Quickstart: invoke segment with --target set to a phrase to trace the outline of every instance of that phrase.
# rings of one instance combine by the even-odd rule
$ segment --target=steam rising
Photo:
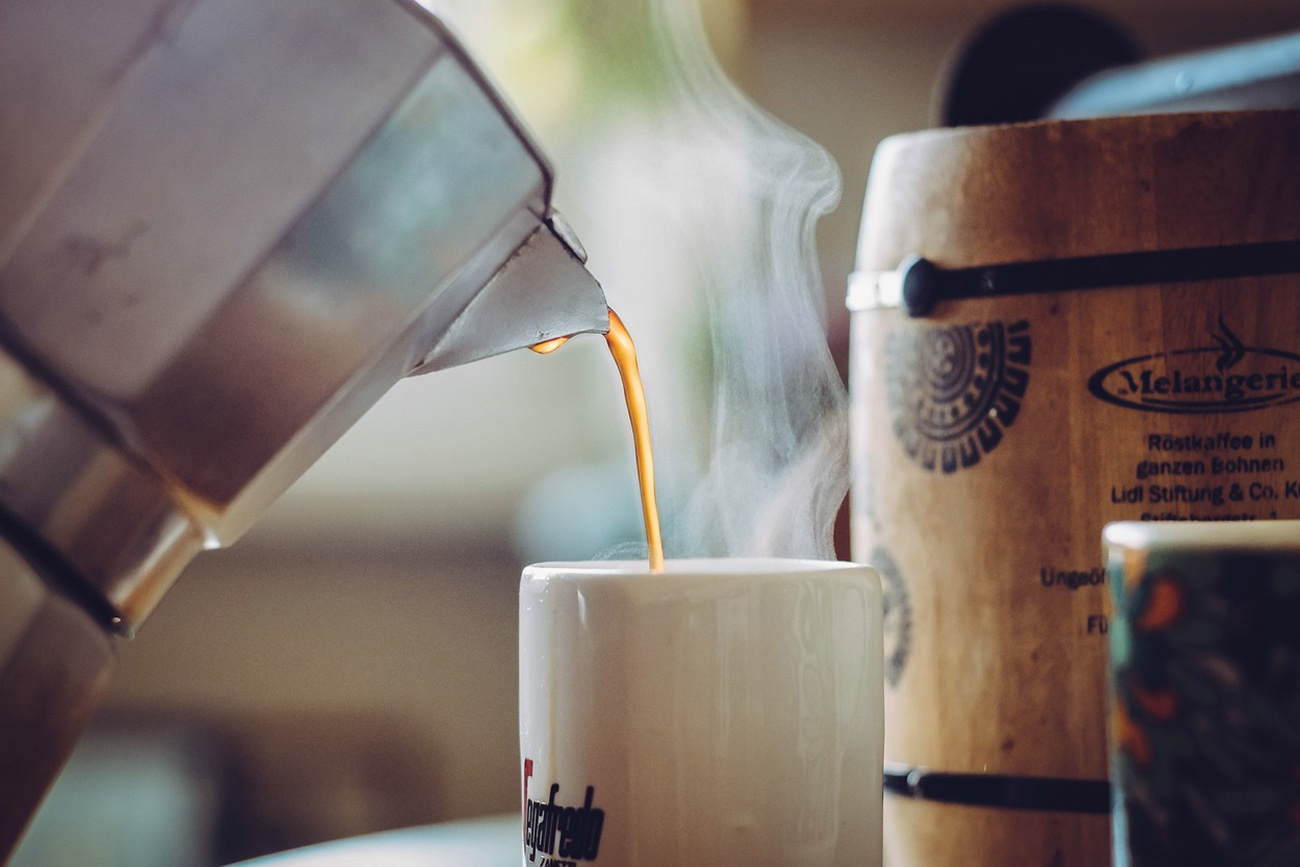
[[[696,273],[710,312],[714,373],[713,442],[704,478],[687,503],[675,509],[666,538],[673,556],[779,556],[833,558],[832,525],[848,484],[846,395],[826,344],[823,289],[814,246],[815,222],[839,202],[840,177],[832,158],[816,144],[763,112],[729,82],[709,48],[697,0],[660,0],[651,4],[657,49],[694,155],[696,206],[708,210],[697,223],[716,229],[698,238]]]

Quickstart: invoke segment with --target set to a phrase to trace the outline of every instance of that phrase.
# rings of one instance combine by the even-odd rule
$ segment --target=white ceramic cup
[[[701,866],[706,867],[877,867],[881,860],[882,743],[882,596],[875,570],[857,564],[779,559],[670,560],[665,573],[649,573],[645,562],[552,563],[529,566],[522,575],[520,619],[520,725],[524,798],[524,865]]]

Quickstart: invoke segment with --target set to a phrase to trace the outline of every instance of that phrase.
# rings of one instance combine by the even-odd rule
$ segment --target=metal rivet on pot
[[[939,269],[931,261],[919,256],[910,256],[901,263],[899,270],[902,274],[902,299],[909,315],[913,317],[925,316],[932,311],[938,299]]]

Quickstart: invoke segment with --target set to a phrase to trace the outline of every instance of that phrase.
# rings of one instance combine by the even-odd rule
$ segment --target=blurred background
[[[44,808],[15,863],[19,865],[213,865],[321,840],[517,809],[516,586],[521,565],[538,560],[584,558],[642,538],[626,416],[616,375],[601,340],[589,337],[547,357],[519,353],[400,383],[233,548],[201,555],[133,641],[121,643],[121,665],[103,711]],[[558,170],[556,202],[589,250],[590,266],[638,342],[666,498],[701,471],[709,422],[710,350],[699,260],[729,247],[709,218],[709,189],[689,167],[691,149],[674,148],[677,93],[666,76],[649,0],[427,0],[450,23],[528,121]],[[852,267],[862,197],[873,150],[883,136],[935,125],[933,92],[960,40],[1005,4],[977,0],[698,0],[710,43],[723,69],[759,107],[824,146],[841,168],[843,201],[816,229],[827,338],[838,351],[848,340],[843,288]],[[1300,27],[1295,0],[1098,0],[1084,5],[1114,18],[1150,57]]]

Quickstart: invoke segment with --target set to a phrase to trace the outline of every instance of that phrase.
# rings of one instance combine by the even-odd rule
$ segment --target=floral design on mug
[[[1119,610],[1110,630],[1113,676],[1113,740],[1117,747],[1114,770],[1123,800],[1121,835],[1125,824],[1131,865],[1243,865],[1280,867],[1300,862],[1300,554],[1283,557],[1212,550],[1194,553],[1152,553],[1146,561],[1134,557],[1111,563]]]

